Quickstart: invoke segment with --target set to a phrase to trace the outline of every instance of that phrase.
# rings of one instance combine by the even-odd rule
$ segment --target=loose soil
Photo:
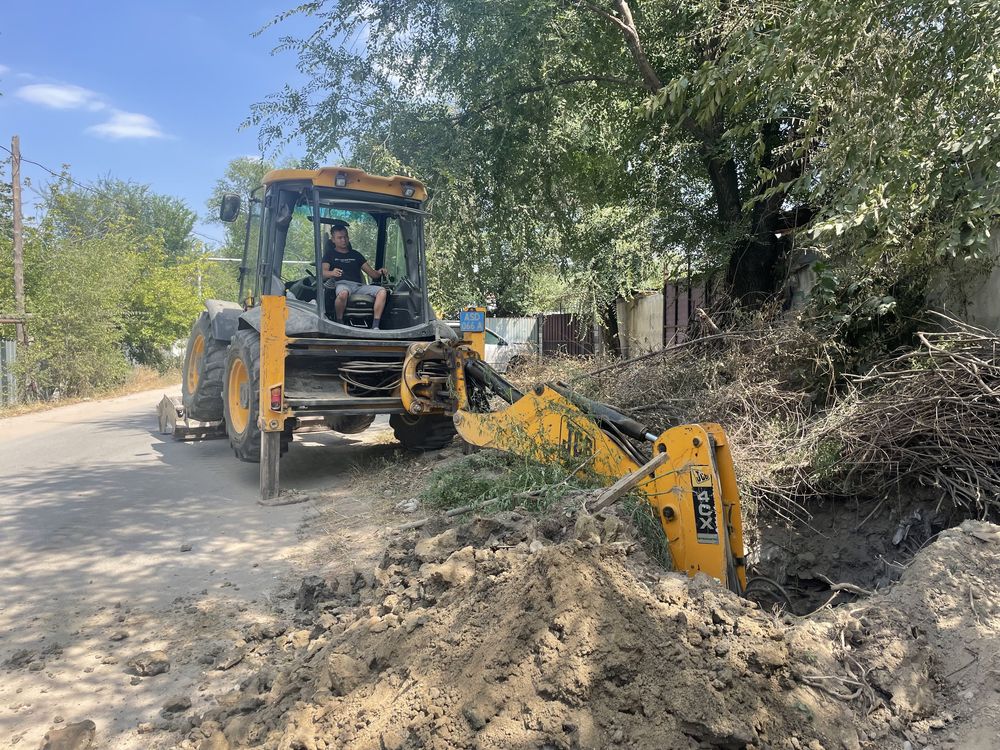
[[[110,674],[100,688],[110,699],[144,681],[192,671],[198,689],[148,707],[149,719],[112,738],[99,727],[95,746],[208,749],[259,747],[283,750],[447,748],[826,748],[996,748],[1000,742],[1000,527],[973,521],[940,531],[943,520],[912,507],[855,508],[842,504],[817,513],[806,528],[765,528],[754,551],[790,589],[797,612],[830,597],[830,582],[848,581],[876,593],[841,592],[835,603],[803,617],[735,596],[704,575],[692,579],[665,571],[646,556],[640,540],[614,511],[601,517],[582,516],[568,505],[538,517],[518,510],[449,524],[439,518],[414,531],[394,530],[401,522],[425,515],[414,498],[431,471],[459,458],[457,449],[415,456],[388,444],[373,446],[364,469],[356,470],[351,498],[310,497],[318,511],[303,530],[299,578],[282,583],[269,598],[250,604],[237,598],[177,600],[173,616],[159,619],[110,604],[96,613],[91,627],[109,640],[124,622],[149,647],[168,651],[174,673],[142,677],[143,664],[97,659],[122,647],[111,639],[93,663]],[[36,661],[46,669],[61,655],[32,653],[8,660],[5,679],[29,679]]]
[[[222,695],[180,743],[180,747],[356,748],[878,748],[923,747],[994,748],[1000,743],[1000,642],[1000,527],[971,521],[943,532],[909,562],[895,586],[860,601],[803,618],[766,612],[701,575],[693,579],[656,569],[615,517],[575,519],[568,512],[540,520],[515,512],[448,527],[393,535],[380,562],[370,571],[359,569],[308,579],[298,591],[298,615],[277,625],[273,636],[251,639],[265,666],[236,690]]]

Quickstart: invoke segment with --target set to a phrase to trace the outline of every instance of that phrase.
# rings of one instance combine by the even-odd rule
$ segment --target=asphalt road
[[[258,466],[236,461],[226,440],[179,442],[158,434],[156,408],[162,390],[103,401],[88,402],[0,421],[0,664],[21,649],[40,651],[53,642],[65,649],[46,688],[38,687],[46,672],[22,672],[0,684],[0,737],[23,726],[40,727],[51,719],[42,715],[23,721],[42,704],[51,703],[51,713],[101,714],[101,702],[81,701],[81,689],[96,690],[100,674],[93,672],[92,650],[107,651],[107,632],[94,625],[96,615],[117,605],[138,612],[164,611],[177,599],[211,591],[234,592],[244,601],[264,597],[289,570],[298,540],[297,530],[310,505],[258,506]],[[335,490],[352,464],[378,447],[350,437],[321,432],[299,436],[281,463],[282,488]],[[46,694],[32,706],[10,709],[14,691]],[[126,711],[108,720],[116,725],[134,721],[137,715]]]

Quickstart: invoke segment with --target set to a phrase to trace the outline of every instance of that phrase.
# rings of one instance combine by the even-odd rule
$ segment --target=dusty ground
[[[262,554],[263,532],[249,545],[222,544],[172,555],[220,554],[228,567],[204,571],[204,588],[165,594],[163,571],[148,570],[126,596],[93,596],[71,569],[62,572],[82,588],[74,599],[64,590],[44,618],[45,596],[33,600],[34,613],[0,604],[0,615],[8,618],[0,692],[0,733],[9,747],[38,747],[43,731],[91,717],[96,722],[96,747],[315,750],[327,748],[777,748],[980,749],[1000,747],[1000,527],[972,522],[941,532],[935,519],[913,517],[913,508],[838,508],[816,514],[811,545],[783,530],[769,531],[761,547],[790,548],[773,573],[814,588],[823,574],[880,591],[803,617],[773,612],[731,595],[708,578],[687,579],[655,567],[618,516],[580,519],[573,507],[558,508],[542,518],[516,511],[464,522],[437,519],[414,531],[393,530],[400,522],[425,515],[415,498],[431,471],[459,458],[457,449],[420,456],[401,453],[376,431],[339,470],[341,478],[330,493],[307,488],[304,510],[296,539],[276,559]],[[244,523],[276,524],[277,510],[237,505]],[[171,671],[142,676],[156,657],[134,658],[152,649],[165,652]],[[303,446],[321,450],[328,436],[302,435]],[[873,549],[887,562],[872,565]],[[868,556],[868,567],[849,575]]]
[[[734,596],[703,576],[693,580],[654,569],[615,521],[581,524],[555,517],[539,524],[516,512],[448,528],[395,535],[374,571],[352,570],[312,580],[300,597],[296,614],[277,623],[273,636],[254,642],[263,667],[235,691],[221,695],[180,747],[359,748],[893,748],[995,748],[1000,742],[1000,650],[997,635],[1000,624],[1000,527],[972,522],[944,532],[914,559],[897,585],[868,599],[806,618],[774,615]]]
[[[95,721],[99,748],[171,747],[168,733],[139,734],[139,726],[170,727],[215,704],[208,696],[230,688],[255,667],[251,660],[240,661],[245,629],[291,610],[288,597],[319,556],[329,560],[331,545],[340,544],[344,564],[367,548],[362,536],[349,531],[371,511],[350,492],[353,464],[378,465],[387,447],[384,427],[355,440],[328,432],[301,435],[282,463],[285,486],[300,489],[307,502],[276,507],[257,506],[257,466],[236,462],[226,442],[178,443],[158,434],[155,405],[162,393],[155,391],[104,401],[83,403],[0,421],[0,748],[37,748],[47,730],[85,720]],[[139,654],[159,650],[167,654],[169,672],[141,676],[129,662]],[[162,715],[163,705],[175,695],[192,700],[193,708],[176,717]]]

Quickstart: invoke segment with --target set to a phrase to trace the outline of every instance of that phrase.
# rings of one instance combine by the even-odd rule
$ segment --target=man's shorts
[[[339,295],[343,291],[347,291],[349,295],[359,294],[375,298],[377,294],[381,291],[383,287],[377,285],[365,284],[344,280],[336,280],[335,285],[335,294]],[[327,285],[331,284],[328,280]]]

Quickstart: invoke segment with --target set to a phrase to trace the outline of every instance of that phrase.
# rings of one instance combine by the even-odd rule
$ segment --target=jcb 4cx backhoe
[[[474,308],[462,313],[460,335],[436,318],[428,300],[424,237],[426,189],[419,181],[400,176],[377,177],[356,169],[334,167],[315,170],[272,170],[250,199],[240,274],[240,304],[209,299],[189,338],[184,367],[183,410],[185,419],[223,425],[237,458],[261,462],[261,493],[266,499],[277,494],[279,457],[286,450],[297,427],[322,420],[331,430],[354,434],[369,427],[377,415],[386,415],[397,439],[409,449],[443,448],[457,433],[470,445],[500,449],[543,460],[582,459],[588,469],[612,482],[628,476],[660,521],[676,570],[709,573],[738,593],[746,586],[739,498],[726,436],[718,425],[681,425],[659,433],[603,404],[592,402],[559,383],[542,384],[523,394],[483,361],[485,312]],[[378,281],[386,290],[379,328],[374,330],[373,294],[352,294],[338,310],[333,284],[323,281],[324,254],[333,252],[330,228],[347,226],[352,247],[363,254],[371,269],[387,269]],[[238,195],[224,196],[219,218],[234,222],[242,212]]]

